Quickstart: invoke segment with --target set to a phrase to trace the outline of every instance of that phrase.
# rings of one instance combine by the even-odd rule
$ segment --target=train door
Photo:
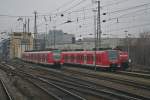
[[[96,65],[100,65],[101,63],[101,55],[102,54],[98,53],[96,55]]]
[[[94,57],[92,53],[88,53],[87,56],[87,64],[91,64],[89,65],[93,64]]]
[[[76,58],[77,64],[80,64],[80,54],[78,52]]]
[[[84,54],[82,52],[80,55],[80,64],[84,64]]]
[[[72,63],[74,63],[74,56],[73,52],[70,56],[71,62]]]
[[[65,52],[63,55],[64,62],[67,63],[68,61],[68,56]]]
[[[74,62],[76,65],[77,61],[77,53],[74,53]]]
[[[47,59],[47,60],[49,64],[52,64],[53,62],[52,52],[48,52],[50,53],[47,53],[47,58],[46,57],[46,54],[45,57],[46,58],[45,61]]]
[[[84,57],[83,58],[84,62],[83,60],[84,64],[87,64],[87,51],[84,51],[83,54]]]

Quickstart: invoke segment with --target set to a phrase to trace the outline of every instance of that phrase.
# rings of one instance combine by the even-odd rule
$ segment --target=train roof
[[[26,52],[26,51],[23,53],[50,53],[52,51],[35,51],[33,52],[34,51],[29,52],[31,51]]]
[[[59,50],[61,49],[47,49],[43,50],[29,50],[24,52],[37,52],[50,51]]]
[[[95,51],[66,51],[61,53],[67,53],[65,54],[70,53],[94,53]],[[96,51],[98,53],[100,53],[108,51],[119,51],[117,50],[104,50],[102,51]]]

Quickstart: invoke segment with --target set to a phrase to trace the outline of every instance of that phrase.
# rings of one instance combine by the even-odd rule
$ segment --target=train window
[[[44,62],[46,62],[47,56],[44,52],[43,56],[44,54]]]
[[[71,61],[74,61],[74,56],[72,55],[71,57]]]
[[[94,58],[92,54],[91,56],[91,60],[92,62]]]
[[[72,60],[72,54],[70,57],[70,60]]]
[[[81,61],[81,55],[79,55],[79,61]]]
[[[78,55],[78,59],[80,62],[80,55]]]
[[[78,54],[76,58],[77,60],[78,63],[80,60],[80,56]]]
[[[48,58],[48,54],[45,54],[45,62],[47,62]]]
[[[68,56],[66,56],[68,55],[64,56],[65,61],[69,60],[68,59]]]
[[[93,55],[87,55],[87,59],[88,63],[89,61],[93,61]]]
[[[88,54],[87,56],[87,60],[89,63],[90,59],[90,56]]]
[[[96,55],[96,61],[99,62],[100,58],[99,60],[99,55]]]
[[[68,55],[68,60],[70,60],[70,55]]]
[[[118,58],[118,52],[113,50],[109,51],[108,52],[109,60],[114,60]]]
[[[81,55],[81,59],[83,62],[84,58],[83,55]]]
[[[87,56],[85,54],[84,59],[86,62],[87,60]]]
[[[42,57],[42,62],[46,61],[45,60],[45,54],[43,52]]]
[[[53,53],[53,58],[56,60],[60,60],[61,58],[61,51],[59,50],[54,50]]]

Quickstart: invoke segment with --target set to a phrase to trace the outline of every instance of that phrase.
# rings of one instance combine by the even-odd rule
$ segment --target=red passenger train
[[[119,58],[121,69],[124,70],[128,68],[129,66],[129,57],[127,52],[123,51],[119,51]]]
[[[70,64],[81,65],[94,67],[96,66],[98,68],[112,70],[124,69],[128,68],[128,56],[127,52],[120,51],[116,50],[105,50],[103,51],[78,51],[66,52],[62,52],[62,54],[64,61],[65,64]]]
[[[128,53],[123,51],[116,50],[112,50],[96,51],[76,51],[62,52],[59,50],[53,50],[51,51],[47,51],[25,52],[22,55],[22,59],[25,61],[36,63],[48,65],[56,65],[60,67],[61,66],[64,64],[80,65],[85,66],[94,67],[96,66],[98,68],[111,70],[126,69],[129,67],[128,58]]]
[[[61,51],[59,50],[54,50],[50,51],[28,51],[23,53],[22,56],[22,60],[34,63],[42,64],[47,65],[55,65],[59,67],[63,65],[63,63],[64,63],[61,55]]]

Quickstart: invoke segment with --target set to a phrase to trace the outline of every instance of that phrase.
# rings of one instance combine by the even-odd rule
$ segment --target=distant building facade
[[[54,47],[54,44],[57,45],[70,44],[75,43],[75,35],[73,34],[69,34],[65,33],[61,30],[50,30],[48,34],[46,36],[46,48],[49,48]]]
[[[10,39],[5,39],[1,42],[0,47],[0,57],[1,59],[6,61],[9,60],[10,56]]]
[[[84,38],[81,40],[77,40],[75,44],[57,44],[56,47],[60,49],[71,50],[78,49],[89,50],[93,50],[94,47],[95,49],[95,39],[93,38]],[[101,48],[112,48],[112,49],[117,47],[121,47],[125,45],[127,45],[129,39],[129,41],[130,45],[134,45],[134,43],[139,39],[137,38],[129,38],[128,40],[125,38],[102,38],[101,41]]]
[[[37,37],[33,36],[35,37],[33,41],[33,49],[36,50],[44,50],[46,47],[46,34],[44,33],[39,33],[35,36]]]
[[[20,58],[22,53],[27,50],[32,50],[33,48],[33,37],[31,33],[27,33],[17,32],[13,32],[10,36],[10,58]]]

